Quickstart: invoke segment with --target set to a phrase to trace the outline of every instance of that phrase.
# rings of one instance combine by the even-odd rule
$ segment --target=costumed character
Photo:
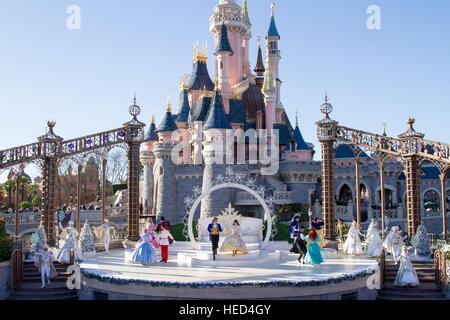
[[[306,236],[305,241],[309,243],[308,249],[304,260],[304,263],[309,264],[311,264],[315,266],[319,265],[323,262],[323,258],[321,252],[322,250],[319,244],[322,240],[321,239],[318,235],[316,231],[317,230],[312,229],[309,234],[310,235]]]
[[[161,258],[162,256],[161,262],[167,263],[168,259],[168,255],[169,239],[170,239],[174,242],[175,242],[174,238],[170,233],[165,227],[165,225],[161,225],[161,231],[158,235],[159,243],[161,250]]]
[[[152,239],[154,239],[153,233],[148,231],[140,236],[142,240],[137,246],[133,252],[131,260],[136,263],[140,263],[143,265],[148,265],[157,262],[157,257],[152,243]]]
[[[323,233],[322,227],[324,226],[324,222],[318,217],[316,217],[311,224],[312,229],[314,229],[318,236],[319,238],[320,236],[321,241],[318,243],[321,248],[325,246],[325,239]]]
[[[73,221],[69,221],[69,227],[63,228],[60,222],[59,227],[61,231],[60,239],[62,239],[62,246],[59,251],[57,255],[57,260],[64,264],[68,264],[71,262],[70,255],[70,250],[73,249],[74,255],[75,260],[83,260],[82,252],[81,248],[77,245],[78,231],[73,226]]]
[[[238,254],[238,252],[240,252],[247,255],[248,251],[246,245],[243,240],[241,236],[241,228],[239,223],[238,220],[234,220],[233,224],[231,227],[231,235],[225,239],[220,249],[220,252],[232,252],[234,256]]]
[[[290,236],[292,240],[293,238],[294,244],[299,233],[300,226],[299,224],[299,220],[300,216],[299,215],[295,215],[292,219],[291,221],[290,228]]]
[[[209,238],[212,244],[213,258],[214,261],[216,258],[220,237],[220,232],[222,232],[222,227],[218,222],[218,218],[214,216],[212,223],[208,225],[207,229],[209,233]]]
[[[363,236],[362,235],[358,227],[357,221],[353,221],[352,225],[347,235],[347,238],[343,246],[343,250],[345,254],[350,255],[361,255],[364,253],[363,252],[359,235]]]
[[[94,228],[94,233],[97,238],[97,239],[101,239],[103,241],[106,253],[107,254],[109,254],[109,248],[110,240],[111,238],[110,233],[114,228],[109,225],[109,221],[108,219],[104,219],[104,224],[96,228]]]
[[[380,257],[382,252],[383,246],[383,242],[381,236],[379,235],[387,230],[379,230],[378,226],[378,222],[374,222],[372,226],[366,236],[365,243],[366,244],[364,252],[367,256],[372,257]]]
[[[299,232],[299,233],[294,244],[293,251],[294,252],[298,254],[299,254],[298,261],[302,264],[304,263],[304,259],[307,252],[307,248],[305,239],[306,239],[305,235],[304,234],[304,227],[300,225]]]
[[[411,262],[409,254],[406,246],[402,246],[401,254],[399,258],[400,264],[397,275],[394,282],[394,286],[403,287],[407,286],[416,287],[419,285],[419,280],[416,272]]]
[[[36,253],[35,258],[34,264],[38,269],[41,274],[41,281],[42,283],[41,288],[44,288],[46,284],[46,279],[48,284],[51,284],[50,279],[55,278],[58,274],[53,264],[55,259],[52,253],[48,249],[50,248],[46,243],[44,246],[44,251]]]

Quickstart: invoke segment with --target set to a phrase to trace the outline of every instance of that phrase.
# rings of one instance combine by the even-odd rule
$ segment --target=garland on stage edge
[[[163,286],[164,287],[173,287],[180,288],[184,287],[197,288],[231,287],[246,287],[250,286],[259,287],[267,287],[271,286],[282,287],[311,287],[331,284],[340,283],[344,281],[351,281],[368,276],[373,275],[377,271],[373,269],[366,270],[352,275],[343,275],[342,277],[323,280],[313,280],[300,282],[288,281],[265,281],[243,282],[195,282],[185,283],[165,281],[137,280],[139,279],[121,279],[107,276],[103,276],[90,273],[83,269],[81,269],[81,274],[89,279],[94,279],[101,282],[120,285],[137,284],[149,285],[153,287]]]

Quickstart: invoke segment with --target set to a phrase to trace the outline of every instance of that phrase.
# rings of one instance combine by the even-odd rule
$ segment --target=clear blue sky
[[[0,5],[0,93],[1,129],[0,150],[32,142],[44,132],[46,119],[57,120],[56,133],[67,139],[117,127],[129,120],[128,109],[134,92],[143,111],[139,119],[149,124],[153,108],[158,122],[163,114],[168,93],[172,95],[172,104],[177,106],[179,79],[182,74],[191,72],[194,40],[207,41],[212,49],[213,39],[209,31],[209,17],[219,0],[160,0],[70,0],[1,0]],[[412,116],[417,118],[416,129],[424,132],[429,139],[450,142],[450,134],[448,129],[450,80],[450,0],[398,0],[277,0],[276,5],[276,20],[281,37],[280,44],[281,54],[280,77],[283,81],[282,100],[292,122],[298,109],[304,139],[313,142],[320,154],[314,123],[322,117],[320,110],[325,88],[335,108],[332,117],[344,125],[381,133],[383,120],[387,121],[388,134],[394,137],[406,129],[405,118]],[[254,67],[256,58],[256,34],[266,35],[270,18],[270,0],[247,0],[252,24],[251,60]],[[374,4],[381,8],[381,30],[368,31],[366,8]],[[68,5],[78,5],[81,9],[81,30],[67,30]],[[209,53],[209,70],[213,73],[213,54]]]

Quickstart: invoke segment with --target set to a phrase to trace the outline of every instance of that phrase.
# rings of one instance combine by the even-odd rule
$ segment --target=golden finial
[[[384,130],[383,133],[385,136],[387,135],[386,130],[386,126],[387,124],[385,120],[383,123]]]
[[[300,126],[299,125],[298,118],[298,113],[296,110],[296,127]]]
[[[257,35],[256,39],[258,43],[258,46],[261,47],[261,39],[260,35]]]
[[[198,40],[195,44],[194,42],[194,62],[199,61],[207,62],[207,42],[206,44],[202,44],[202,50],[200,53],[199,48],[199,47]]]
[[[222,24],[225,24],[225,11],[223,8],[222,13]]]
[[[155,123],[154,110],[152,110],[152,118],[151,123],[154,124]]]
[[[169,94],[167,101],[167,112],[171,113],[172,112],[170,99],[170,95]]]
[[[273,2],[271,6],[272,12],[272,16],[274,16],[275,5]]]
[[[206,87],[204,84],[203,89],[202,95],[205,96],[207,95]]]
[[[208,51],[207,40],[205,43],[205,55],[207,58]]]

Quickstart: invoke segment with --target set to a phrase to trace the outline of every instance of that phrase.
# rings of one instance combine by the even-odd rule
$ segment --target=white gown
[[[393,254],[393,260],[396,261],[400,258],[401,250],[402,245],[403,247],[403,239],[397,232],[393,232],[391,231],[389,235],[386,238],[383,244],[383,246],[386,250],[389,253]]]
[[[241,227],[234,224],[231,228],[231,235],[227,238],[224,241],[220,249],[220,252],[226,252],[239,251],[244,254],[247,254],[248,252],[246,245],[241,236]]]
[[[368,233],[365,241],[366,245],[364,253],[368,256],[371,257],[377,257],[381,256],[381,254],[383,247],[383,242],[380,235],[383,231],[378,230],[378,228],[372,228],[370,232],[371,233]]]
[[[362,255],[363,253],[361,242],[359,236],[361,234],[357,227],[355,227],[352,225],[347,235],[347,238],[344,244],[343,249],[345,254],[350,255]]]
[[[394,285],[396,286],[403,287],[408,285],[415,287],[419,285],[419,281],[415,270],[412,264],[408,253],[402,253],[399,258],[400,264],[397,275],[395,279]]]
[[[81,248],[79,248],[76,242],[76,237],[78,233],[73,227],[67,227],[62,234],[67,234],[65,238],[66,239],[63,239],[64,242],[58,253],[57,258],[60,262],[70,263],[70,249],[74,249],[74,256],[76,260],[81,260],[83,259],[82,252]]]

